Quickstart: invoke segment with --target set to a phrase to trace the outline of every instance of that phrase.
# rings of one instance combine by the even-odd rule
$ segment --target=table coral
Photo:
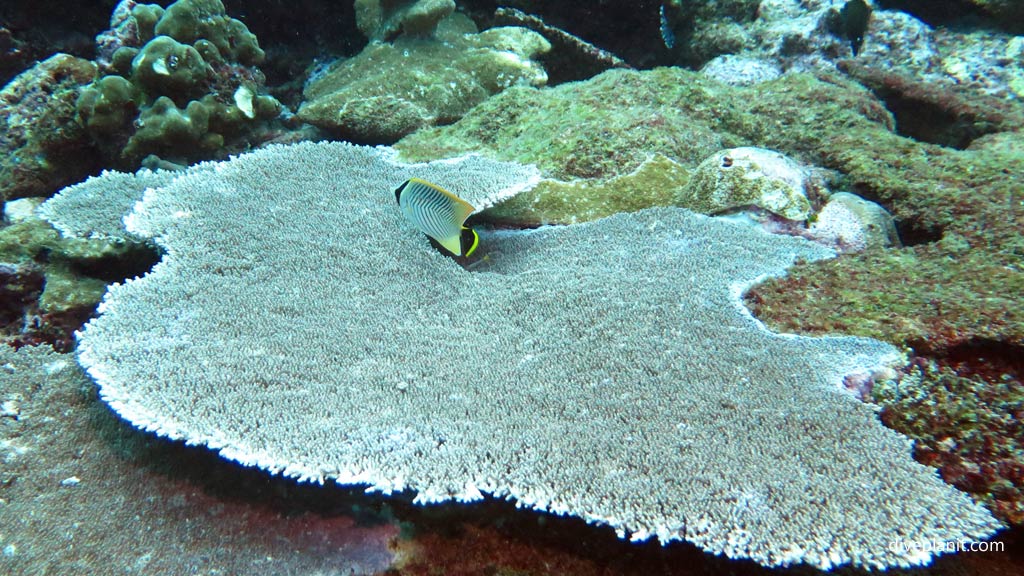
[[[380,504],[372,498],[331,487],[298,486],[223,462],[205,451],[155,439],[124,424],[96,396],[95,388],[70,354],[56,354],[46,346],[12,348],[0,345],[0,523],[2,527],[3,572],[10,575],[76,572],[86,574],[139,573],[177,575],[194,573],[200,565],[205,573],[277,576],[284,574],[339,574],[366,576],[385,573],[396,559],[391,547],[404,527],[377,510]]]
[[[884,103],[863,87],[835,74],[794,74],[746,87],[730,87],[693,73],[671,68],[643,72],[609,71],[588,81],[541,91],[517,87],[484,102],[452,126],[423,130],[396,143],[405,158],[420,160],[478,150],[502,159],[537,163],[548,177],[566,184],[539,188],[529,202],[499,206],[487,214],[514,223],[566,222],[665,203],[664,185],[685,186],[685,173],[718,148],[748,144],[778,150],[807,165],[829,168],[838,174],[832,185],[878,203],[895,217],[905,249],[879,250],[796,266],[786,278],[769,281],[750,292],[750,301],[759,316],[782,331],[822,334],[839,331],[874,337],[915,349],[919,354],[939,358],[960,344],[996,341],[1018,353],[1024,342],[1024,313],[1019,303],[1024,296],[1024,211],[1018,183],[1024,179],[1024,161],[1013,119],[1020,116],[1020,105],[1011,102],[985,109],[971,105],[969,111],[986,133],[959,150],[919,141],[895,132],[896,123]],[[603,193],[603,185],[633,172],[651,179],[649,187],[641,180],[629,184],[630,194]],[[663,154],[676,177],[668,180],[663,173],[636,171],[652,154]],[[954,99],[933,95],[926,101],[952,103]],[[564,206],[586,207],[577,216]]]
[[[646,210],[581,225],[485,235],[486,258],[468,270],[433,250],[393,206],[392,188],[411,176],[427,178],[482,206],[498,192],[533,185],[535,170],[474,157],[420,164],[397,163],[387,149],[323,143],[268,148],[149,189],[125,222],[130,231],[162,244],[167,256],[148,276],[112,287],[98,317],[83,331],[78,355],[112,408],[138,427],[209,446],[228,458],[298,478],[367,485],[382,492],[413,490],[419,503],[481,500],[485,492],[533,507],[609,525],[631,539],[688,540],[709,551],[776,566],[804,562],[824,569],[848,563],[879,568],[928,562],[931,553],[889,547],[890,539],[975,538],[990,535],[998,526],[983,509],[910,458],[907,440],[880,425],[873,409],[840,389],[842,376],[896,360],[898,353],[885,343],[861,338],[811,338],[769,333],[738,304],[743,287],[794,262],[830,257],[831,251],[797,238],[779,236],[674,208]]]
[[[518,87],[481,104],[455,125],[420,131],[395,145],[406,158],[419,160],[480,149],[498,158],[537,163],[549,178],[593,183],[630,173],[657,152],[690,171],[724,143],[749,143],[777,150],[809,164],[838,170],[840,185],[889,209],[898,221],[904,242],[914,245],[903,257],[890,256],[885,267],[875,256],[822,262],[806,269],[833,269],[831,295],[831,312],[801,308],[791,313],[792,322],[803,321],[808,329],[819,315],[837,315],[840,309],[859,308],[863,324],[897,326],[886,307],[859,306],[848,299],[855,294],[872,294],[880,284],[933,293],[933,297],[908,299],[905,317],[921,319],[919,326],[937,325],[937,310],[928,301],[944,302],[948,309],[966,309],[964,317],[946,316],[958,328],[924,335],[918,332],[864,332],[890,341],[920,345],[925,341],[942,341],[943,332],[968,340],[986,325],[980,318],[1001,318],[981,336],[1020,342],[1024,326],[995,294],[1021,294],[1015,264],[1024,250],[1024,215],[1015,186],[1015,173],[1024,178],[1024,157],[1003,139],[980,139],[975,147],[960,151],[916,141],[894,133],[894,120],[878,100],[856,85],[835,76],[792,75],[750,87],[729,87],[675,68],[645,72],[609,71],[589,81],[541,91]],[[967,291],[960,298],[939,291],[924,270],[939,270]],[[962,238],[972,250],[953,258],[938,245],[926,244],[945,236]],[[504,212],[515,221],[559,221],[539,213],[527,218]],[[615,196],[608,195],[609,205],[594,214],[615,213]],[[589,193],[571,186],[557,189],[562,195]],[[643,204],[632,194],[627,201],[635,207]],[[908,263],[920,261],[923,267],[919,273]],[[652,195],[649,206],[664,203]],[[653,185],[647,188],[655,195],[662,191]],[[609,114],[610,107],[627,113]],[[790,281],[801,277],[804,267]]]

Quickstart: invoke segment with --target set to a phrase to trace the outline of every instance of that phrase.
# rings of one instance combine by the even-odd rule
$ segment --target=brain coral
[[[872,339],[800,337],[770,333],[737,302],[742,289],[766,275],[780,273],[795,260],[828,258],[832,252],[800,239],[776,236],[675,208],[651,209],[579,225],[483,235],[488,258],[470,271],[438,253],[399,215],[391,190],[411,175],[433,180],[475,201],[534,182],[533,170],[474,157],[418,165],[398,164],[387,149],[309,143],[272,147],[180,176],[162,187],[150,188],[127,220],[129,230],[162,244],[167,254],[149,275],[111,287],[98,316],[80,336],[79,357],[112,408],[139,427],[216,449],[226,458],[305,480],[363,484],[380,491],[415,490],[419,502],[479,500],[486,493],[531,507],[606,524],[632,539],[688,540],[710,551],[776,565],[801,562],[824,568],[846,563],[875,567],[925,563],[931,558],[929,549],[889,547],[890,541],[917,542],[986,537],[999,527],[985,510],[910,458],[910,441],[880,424],[873,409],[840,389],[842,376],[894,360],[895,349]]]

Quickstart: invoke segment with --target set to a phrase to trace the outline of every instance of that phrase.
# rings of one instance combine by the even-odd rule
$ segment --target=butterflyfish
[[[432,183],[413,177],[405,182],[395,190],[396,199],[405,217],[421,231],[454,256],[468,257],[475,251],[479,243],[479,237],[475,230],[464,225],[465,221],[475,210],[472,205],[450,192]]]

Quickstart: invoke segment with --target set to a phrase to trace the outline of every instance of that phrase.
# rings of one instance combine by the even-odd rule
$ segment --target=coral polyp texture
[[[439,253],[400,215],[392,190],[412,175],[435,182],[478,205],[537,183],[535,169],[473,157],[419,164],[399,164],[390,148],[306,143],[268,148],[195,171],[147,191],[125,222],[132,233],[155,240],[167,253],[149,275],[111,287],[98,316],[80,333],[79,358],[111,407],[137,427],[218,450],[225,458],[304,480],[364,484],[379,492],[414,491],[418,503],[479,500],[488,494],[529,507],[609,525],[630,539],[687,540],[711,552],[773,565],[804,563],[823,568],[850,563],[875,568],[927,563],[931,549],[889,546],[891,541],[934,542],[988,537],[999,525],[987,511],[911,458],[909,440],[881,425],[873,408],[840,388],[844,375],[867,372],[898,359],[896,349],[876,340],[847,337],[812,338],[770,333],[738,303],[744,288],[768,275],[781,274],[795,259],[816,260],[833,256],[823,246],[674,208],[655,208],[578,225],[481,234],[484,259],[468,269]],[[109,175],[61,194],[87,193]],[[74,218],[55,209],[50,219]]]

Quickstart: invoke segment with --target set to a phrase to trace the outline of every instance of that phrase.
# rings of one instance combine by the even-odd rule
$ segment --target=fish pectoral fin
[[[434,238],[438,243],[453,255],[458,256],[462,256],[462,247],[461,234],[443,238]]]

